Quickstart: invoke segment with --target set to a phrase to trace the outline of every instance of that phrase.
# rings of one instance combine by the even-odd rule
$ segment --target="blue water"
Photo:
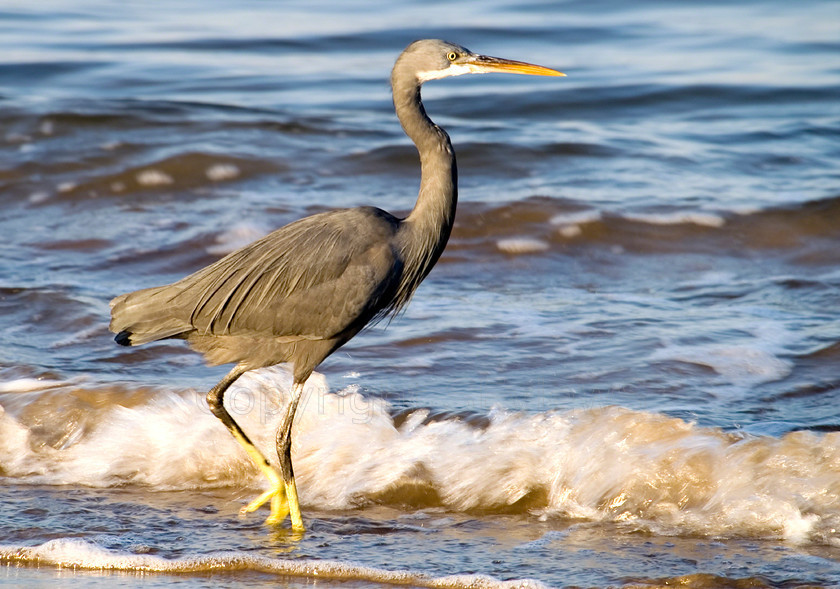
[[[304,559],[334,563],[362,585],[396,581],[387,571],[409,570],[411,584],[438,586],[446,575],[471,574],[564,586],[758,583],[840,585],[837,527],[840,523],[840,314],[840,8],[836,2],[659,3],[647,2],[322,3],[180,2],[166,4],[91,2],[5,2],[0,5],[0,355],[0,550],[9,584],[117,584],[128,578],[153,585],[217,583],[241,587],[277,581],[316,582],[289,564]],[[422,94],[429,115],[449,131],[459,158],[460,204],[450,245],[403,315],[359,335],[321,366],[294,447],[308,532],[302,539],[264,527],[259,513],[240,520],[237,513],[265,484],[201,400],[226,369],[210,367],[178,341],[125,350],[108,334],[108,300],[121,292],[171,282],[296,218],[330,208],[370,204],[401,214],[412,208],[418,184],[416,153],[392,113],[388,78],[393,61],[410,40],[443,37],[483,53],[539,63],[565,72],[569,77],[469,76],[427,83]],[[268,449],[288,384],[285,373],[270,371],[238,388],[236,411]],[[161,570],[138,578],[131,569]]]

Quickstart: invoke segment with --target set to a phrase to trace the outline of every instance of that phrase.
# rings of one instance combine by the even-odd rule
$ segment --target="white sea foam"
[[[216,239],[216,244],[207,247],[208,253],[216,255],[224,255],[234,251],[262,237],[268,233],[268,229],[260,225],[252,223],[243,222],[237,223],[221,234]]]
[[[240,175],[240,170],[236,165],[228,163],[217,163],[207,168],[205,173],[208,179],[212,181],[217,182],[234,179]]]
[[[497,243],[497,248],[501,251],[508,254],[518,255],[542,252],[548,250],[549,244],[543,240],[529,237],[516,237],[512,238],[500,239]]]
[[[662,415],[611,407],[530,415],[494,410],[483,428],[455,419],[429,420],[427,411],[412,412],[398,428],[385,401],[361,395],[356,386],[331,394],[322,376],[315,374],[307,384],[295,424],[293,455],[302,503],[322,509],[348,509],[374,502],[404,503],[407,497],[437,497],[447,509],[525,510],[546,518],[567,517],[621,524],[668,534],[739,535],[780,538],[793,542],[830,541],[840,524],[840,433],[818,435],[799,431],[779,438],[736,436]],[[49,415],[0,415],[0,468],[6,477],[33,484],[78,484],[102,487],[120,484],[138,484],[161,490],[209,488],[224,485],[263,489],[266,483],[231,436],[208,411],[201,395],[159,392],[142,404],[99,406],[88,424],[76,424],[58,448],[42,442],[39,431],[56,428]],[[234,417],[270,460],[275,456],[274,437],[292,380],[286,371],[276,368],[248,373],[230,388],[225,402]]]
[[[601,212],[594,209],[574,212],[557,214],[550,219],[550,224],[558,226],[557,232],[563,237],[567,239],[572,239],[583,234],[583,225],[596,222],[601,219]]]
[[[694,211],[679,211],[671,213],[648,213],[628,214],[624,215],[625,219],[656,225],[671,225],[692,224],[700,226],[718,228],[726,224],[724,217],[713,213]]]
[[[565,238],[569,239],[580,236],[583,232],[582,228],[578,225],[565,225],[558,228],[558,233]]]
[[[0,382],[0,393],[12,393],[29,392],[60,386],[67,383],[64,381],[42,378],[19,378],[10,381]]]
[[[0,406],[0,473],[18,478],[25,477],[32,474],[37,474],[40,468],[32,463],[33,453],[30,441],[30,430],[12,417]]]
[[[793,365],[790,361],[780,358],[770,351],[762,348],[745,344],[729,346],[715,344],[671,347],[659,351],[651,355],[651,360],[672,360],[709,367],[735,385],[748,386],[780,380],[790,374]]]
[[[41,190],[31,193],[28,199],[30,203],[35,204],[39,204],[44,202],[50,199],[51,195],[49,192]]]
[[[737,319],[732,322],[737,323],[743,333],[735,342],[728,344],[709,343],[683,344],[669,342],[650,356],[651,361],[671,360],[709,367],[730,383],[742,388],[780,380],[789,375],[793,368],[793,363],[784,357],[803,338],[802,334],[786,326],[783,321],[773,316],[773,311],[763,307],[744,306],[737,309]],[[719,278],[722,284],[727,278],[726,274],[713,273],[708,276],[700,276],[695,285],[707,284]]]
[[[86,540],[71,538],[64,538],[49,541],[36,547],[0,545],[0,564],[26,564],[88,570],[157,573],[177,573],[218,572],[226,570],[248,570],[277,575],[309,578],[320,581],[356,581],[446,589],[539,589],[546,586],[539,582],[530,579],[503,581],[484,575],[471,574],[436,577],[418,571],[404,570],[390,570],[366,566],[349,561],[270,558],[242,552],[224,552],[169,559],[154,555],[141,555],[109,550]]]
[[[584,210],[574,212],[562,213],[555,215],[550,219],[550,223],[554,225],[566,226],[573,225],[580,225],[599,221],[602,217],[601,212],[596,210]]]
[[[169,185],[173,183],[174,179],[168,174],[162,171],[155,169],[149,169],[136,173],[136,179],[139,185],[151,187]]]

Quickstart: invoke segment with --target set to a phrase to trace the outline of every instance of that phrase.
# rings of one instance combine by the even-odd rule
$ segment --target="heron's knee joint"
[[[212,390],[207,394],[206,399],[209,407],[212,413],[217,417],[221,417],[225,412],[223,405],[223,397],[216,392],[218,391]]]
[[[291,447],[291,442],[284,443],[280,443],[276,444],[276,449],[279,456],[285,457],[290,455]]]

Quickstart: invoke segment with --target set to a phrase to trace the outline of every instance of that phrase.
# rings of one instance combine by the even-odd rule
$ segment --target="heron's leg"
[[[271,501],[271,514],[265,523],[280,523],[289,512],[284,498],[285,482],[277,471],[256,447],[242,429],[233,419],[224,407],[223,401],[225,392],[247,369],[237,364],[207,395],[207,401],[211,411],[227,428],[248,454],[252,460],[271,482],[271,488],[239,511],[243,514],[253,511],[269,500]]]
[[[294,382],[291,392],[291,398],[284,417],[277,432],[276,441],[278,455],[280,462],[280,470],[283,478],[291,521],[292,529],[298,531],[304,530],[294,475],[291,457],[291,434],[295,413],[304,388],[304,382]]]

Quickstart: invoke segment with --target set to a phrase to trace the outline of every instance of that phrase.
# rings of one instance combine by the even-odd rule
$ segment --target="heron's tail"
[[[111,315],[110,330],[116,334],[115,341],[121,345],[132,346],[181,335],[194,329],[188,320],[179,317],[172,305],[173,294],[171,285],[145,289],[121,295],[110,301]]]

